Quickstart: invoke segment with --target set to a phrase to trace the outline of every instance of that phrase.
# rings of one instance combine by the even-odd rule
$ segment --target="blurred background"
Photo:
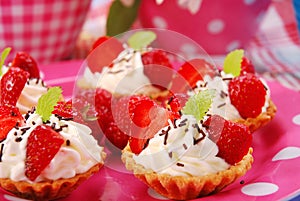
[[[14,2],[8,1],[0,1],[0,48],[13,47],[11,57],[18,51],[25,51],[29,53],[41,64],[46,64],[64,60],[80,60],[86,58],[95,40],[104,35],[116,35],[130,29],[143,28],[158,28],[172,30],[185,35],[195,41],[207,51],[217,64],[221,66],[225,54],[236,48],[243,48],[256,67],[256,70],[269,80],[277,80],[284,85],[295,90],[300,91],[300,45],[299,34],[296,11],[300,8],[300,0],[171,0],[78,0],[70,1],[66,0],[58,1],[36,0],[15,0]],[[195,47],[191,44],[172,43],[181,52],[192,55],[196,54]]]

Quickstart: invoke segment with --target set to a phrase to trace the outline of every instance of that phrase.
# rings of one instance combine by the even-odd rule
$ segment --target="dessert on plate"
[[[46,93],[48,88],[41,78],[37,63],[36,62],[30,55],[25,52],[18,52],[14,58],[12,62],[11,62],[7,65],[4,64],[5,57],[2,58],[0,66],[0,77],[8,77],[5,75],[11,68],[16,67],[22,69],[28,73],[27,78],[27,80],[24,86],[21,90],[21,93],[17,101],[17,106],[22,114],[24,114],[31,110],[32,107],[36,106],[38,100],[40,96]],[[6,48],[3,52],[7,54],[9,54],[10,49]]]
[[[37,105],[25,114],[23,116],[16,105],[23,88],[27,81],[29,73],[17,67],[12,67],[1,77],[1,91],[0,120],[2,126],[0,130],[0,187],[10,192],[19,197],[36,200],[51,200],[67,196],[84,181],[99,170],[104,163],[105,155],[102,147],[98,146],[97,142],[91,134],[91,129],[84,125],[73,121],[72,107],[65,107],[64,102],[59,102],[62,96],[60,87],[49,88],[46,94],[42,95],[39,99]],[[9,88],[2,86],[6,86],[10,84]]]
[[[214,89],[217,91],[217,95],[214,99],[212,107],[210,111],[211,114],[217,114],[224,117],[225,119],[242,123],[248,126],[252,133],[272,120],[276,113],[276,107],[270,96],[270,90],[266,82],[256,74],[254,67],[250,61],[244,56],[243,50],[235,50],[226,56],[223,69],[218,72],[216,76],[213,77],[206,75],[196,83],[192,90],[187,93],[191,95],[201,90]]]
[[[167,124],[155,133],[151,125],[158,121],[166,122],[162,115],[157,116],[151,119],[151,122],[147,129],[141,129],[135,142],[131,141],[122,152],[122,159],[127,169],[133,172],[136,177],[160,194],[170,199],[182,200],[191,199],[204,196],[218,192],[247,172],[251,167],[253,161],[251,144],[252,142],[252,135],[248,127],[242,124],[229,121],[220,116],[206,114],[211,106],[215,92],[214,90],[205,90],[199,92],[188,100],[182,109],[182,113],[179,118],[174,119],[174,115],[167,112],[168,116]],[[133,116],[137,115],[134,122],[137,126],[146,122],[144,116],[151,117],[151,109],[144,108],[144,110],[149,111],[148,115],[144,112],[143,116],[133,109]]]

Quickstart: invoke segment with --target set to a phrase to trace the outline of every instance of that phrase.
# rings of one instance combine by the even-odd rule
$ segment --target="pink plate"
[[[300,166],[300,142],[299,138],[300,128],[300,94],[296,92],[283,87],[275,82],[269,82],[272,99],[279,109],[274,120],[269,124],[254,134],[254,140],[253,144],[255,161],[251,170],[244,176],[218,194],[213,195],[200,199],[203,200],[271,200],[288,199],[300,192],[300,176],[299,172]],[[124,169],[119,157],[115,157],[108,161],[104,168],[100,172],[93,176],[76,190],[68,197],[60,200],[68,201],[81,200],[97,201],[102,200],[120,200],[124,201],[135,200],[167,200],[158,195]],[[45,78],[48,84],[62,86],[65,96],[71,97],[72,93],[73,85],[78,70],[82,61],[70,61],[40,67],[45,74]],[[21,200],[0,189],[0,200]]]

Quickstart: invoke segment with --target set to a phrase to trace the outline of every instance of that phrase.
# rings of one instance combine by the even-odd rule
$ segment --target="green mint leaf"
[[[128,40],[128,45],[132,48],[136,50],[147,47],[150,44],[156,39],[156,34],[154,32],[150,31],[137,31],[139,32],[135,32]]]
[[[235,50],[229,53],[226,57],[224,61],[224,65],[223,69],[225,73],[230,74],[231,74],[236,77],[240,75],[241,67],[242,57],[243,59],[244,54],[244,50],[240,49],[239,50]]]
[[[59,87],[53,87],[48,89],[47,93],[43,95],[39,98],[36,110],[36,113],[40,115],[42,118],[43,122],[45,122],[50,119],[51,114],[54,109],[54,107],[60,99],[62,94],[62,89]]]
[[[206,89],[208,90],[201,91],[198,93],[189,98],[189,99],[183,108],[182,113],[188,115],[192,115],[198,120],[202,120],[211,106],[212,104],[213,98],[215,97],[216,91],[212,89]]]
[[[122,33],[130,29],[137,17],[139,6],[141,1],[139,0],[134,0],[134,2],[132,6],[128,7],[122,4],[121,0],[116,0],[112,2],[107,19],[106,26],[106,35],[110,36],[114,36]]]
[[[12,48],[8,47],[4,49],[1,54],[0,63],[0,76],[2,76],[2,68],[6,59],[9,54],[11,50],[11,49]]]

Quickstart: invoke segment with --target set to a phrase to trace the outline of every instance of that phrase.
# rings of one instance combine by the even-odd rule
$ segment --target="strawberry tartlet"
[[[189,96],[199,91],[209,89],[215,89],[218,95],[214,98],[213,105],[209,113],[212,114],[216,114],[221,116],[228,120],[242,123],[248,126],[252,133],[272,120],[276,113],[276,107],[270,97],[270,90],[266,82],[255,73],[254,65],[243,55],[243,50],[236,50],[228,54],[225,59],[223,68],[216,76],[212,77],[206,75],[202,80],[198,81],[193,89],[188,92]]]
[[[64,111],[61,111],[57,108],[53,111],[54,106],[61,96],[61,89],[57,87],[49,89],[47,93],[41,97],[36,108],[22,116],[17,107],[10,105],[0,105],[0,122],[8,125],[1,131],[0,156],[0,186],[4,189],[22,198],[38,200],[51,200],[66,196],[79,186],[84,181],[99,170],[104,163],[105,154],[102,147],[98,146],[97,142],[91,134],[90,128],[86,126],[73,121],[73,118],[64,117]],[[9,131],[9,126],[12,127]]]
[[[129,143],[122,153],[122,160],[128,170],[133,171],[134,175],[153,189],[160,194],[170,199],[182,200],[191,199],[204,196],[218,192],[247,172],[251,167],[253,161],[251,143],[252,145],[252,135],[248,127],[242,124],[231,122],[218,115],[209,115],[207,112],[211,106],[214,91],[206,91],[200,92],[189,99],[183,108],[180,118],[176,119],[169,119],[168,124],[155,133],[153,137],[146,140],[141,137],[139,140],[144,143],[138,151],[136,149],[137,144],[133,144]],[[201,108],[194,105],[197,102],[201,104]],[[156,121],[165,121],[160,116]],[[149,129],[143,131],[149,134]]]

